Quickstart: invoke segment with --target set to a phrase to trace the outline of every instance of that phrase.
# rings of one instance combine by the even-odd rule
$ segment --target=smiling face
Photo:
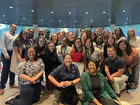
[[[55,47],[53,43],[50,43],[48,46],[48,47],[51,53],[52,52],[53,52],[55,48]]]
[[[38,44],[39,42],[39,47],[43,47],[45,45],[45,41],[46,41],[42,36],[40,39],[39,37],[39,41]]]
[[[112,46],[111,48],[107,48],[107,53],[109,57],[114,57],[116,54],[115,50]]]
[[[128,36],[131,38],[135,37],[135,33],[134,29],[129,29],[128,32]]]
[[[35,52],[34,48],[29,48],[28,51],[28,55],[30,61],[31,59],[31,62],[34,58],[36,53]]]
[[[87,39],[85,44],[87,48],[90,48],[92,43],[91,44],[91,40],[89,39]]]
[[[125,42],[123,42],[119,44],[119,48],[123,51],[126,50],[126,46]]]
[[[22,38],[25,40],[27,40],[29,36],[29,34],[27,30],[23,30],[22,33]]]
[[[10,26],[10,30],[13,32],[15,32],[17,28],[18,27],[14,24],[11,24]]]
[[[82,44],[80,40],[81,39],[77,39],[75,42],[75,46],[78,48],[80,48]]]
[[[91,60],[88,64],[88,69],[90,73],[95,74],[96,72],[96,64],[92,61]]]
[[[113,45],[115,43],[115,39],[111,36],[110,38],[109,36],[108,43],[109,45]]]
[[[70,55],[68,54],[67,54],[64,59],[64,64],[65,62],[66,67],[70,67],[71,63],[72,63],[72,59]]]

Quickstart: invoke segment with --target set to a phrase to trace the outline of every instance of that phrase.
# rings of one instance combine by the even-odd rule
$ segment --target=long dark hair
[[[45,41],[45,43],[43,47],[41,48],[45,48],[47,43],[47,41],[45,37],[44,36],[40,36],[37,40],[37,47],[40,48],[39,43],[39,41],[42,37]]]
[[[85,48],[85,52],[87,55],[87,51],[86,51],[88,48],[86,46],[86,42],[89,40],[91,44],[91,53],[95,52],[94,51],[94,47],[91,39],[87,38],[85,42]]]
[[[80,40],[81,46],[80,45],[81,51],[83,50],[82,43],[81,39],[80,38],[76,38],[74,41],[73,47],[74,47],[75,52],[78,52],[78,50],[75,44],[76,41],[79,40]]]
[[[28,31],[27,30],[23,30],[24,29],[22,29],[19,34],[17,38],[19,38],[20,41],[24,41],[23,37],[22,36],[23,32],[25,32],[26,34],[26,31],[27,31],[27,35],[28,33]]]
[[[119,41],[117,48],[117,55],[122,57],[123,55],[122,51],[119,47],[119,46],[121,43],[125,43],[126,45],[126,52],[128,56],[132,53],[132,48],[128,41],[126,40],[123,40]]]
[[[28,61],[29,60],[28,51],[30,48],[33,48],[35,51],[35,48],[34,47],[30,47],[28,48],[27,49],[25,55],[25,60]],[[34,60],[36,61],[38,58],[36,51],[35,54]]]
[[[115,31],[115,33],[117,29],[121,30],[120,31],[120,35],[124,37],[126,37],[124,34],[122,29],[121,28],[116,28]]]

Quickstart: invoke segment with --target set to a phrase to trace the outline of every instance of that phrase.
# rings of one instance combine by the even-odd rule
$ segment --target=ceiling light
[[[103,14],[107,13],[105,12],[104,10]]]
[[[125,12],[125,10],[122,10],[122,12]]]
[[[93,20],[90,21],[93,22]]]
[[[6,21],[5,23],[7,23]]]
[[[125,19],[128,20],[128,18]]]
[[[68,13],[71,14],[71,12]]]
[[[52,22],[52,20],[49,21]]]
[[[55,12],[52,11],[51,13],[53,14]]]
[[[78,20],[74,21],[77,22],[77,21]]]
[[[84,13],[87,14],[88,14],[88,12]]]
[[[98,26],[100,26],[99,24]]]
[[[111,21],[111,19],[107,20],[110,21]]]
[[[61,20],[58,21],[61,22]]]
[[[31,12],[34,12],[34,10],[31,10]]]
[[[12,9],[14,7],[10,6],[8,7]]]
[[[43,19],[39,20],[42,21],[43,21]]]
[[[25,18],[22,19],[25,20]]]
[[[5,15],[1,15],[4,17],[5,17]]]

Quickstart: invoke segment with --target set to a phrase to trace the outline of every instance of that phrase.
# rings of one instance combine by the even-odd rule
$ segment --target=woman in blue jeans
[[[15,98],[10,99],[11,105],[32,105],[34,103],[38,102],[40,98],[41,91],[40,86],[41,85],[40,82],[40,78],[43,74],[44,70],[44,64],[41,59],[37,58],[36,53],[33,47],[30,47],[27,51],[26,61],[21,63],[17,66],[17,75],[19,76],[20,80],[20,85],[21,83],[20,90],[20,97],[19,99]]]

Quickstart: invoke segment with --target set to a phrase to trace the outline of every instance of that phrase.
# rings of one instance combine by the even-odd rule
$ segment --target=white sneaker
[[[77,94],[82,95],[80,94],[84,94],[83,93],[82,89],[76,89]]]

